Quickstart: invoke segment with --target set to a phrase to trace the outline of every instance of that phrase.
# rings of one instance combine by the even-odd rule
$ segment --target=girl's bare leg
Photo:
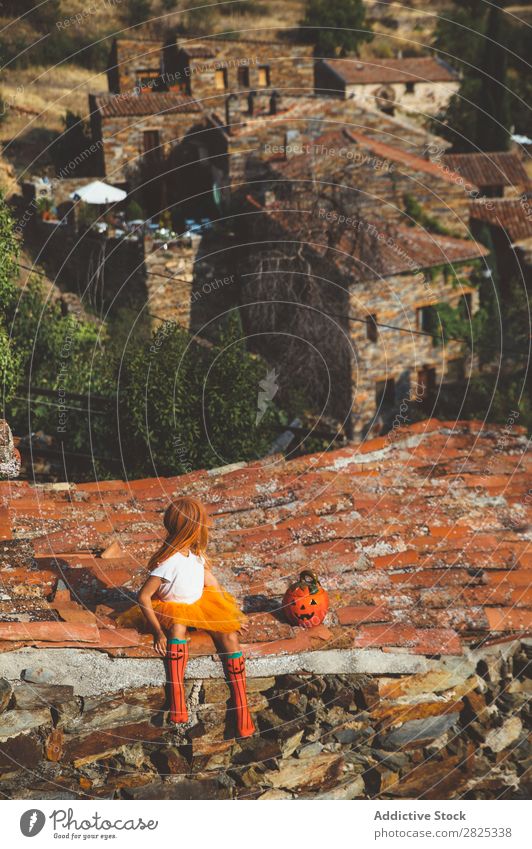
[[[167,652],[170,692],[170,721],[174,723],[186,723],[188,719],[184,682],[185,670],[188,659],[188,645],[186,639],[186,626],[180,625],[174,625],[169,629],[168,636]]]

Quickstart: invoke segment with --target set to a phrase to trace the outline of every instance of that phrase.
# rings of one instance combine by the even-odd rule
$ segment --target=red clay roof
[[[328,148],[328,156],[321,158],[321,171],[344,170],[346,160],[339,155],[346,147],[366,149],[370,151],[380,159],[402,165],[408,170],[427,174],[455,185],[461,177],[448,168],[443,168],[437,163],[402,148],[385,143],[366,134],[352,130],[346,126],[326,130],[318,137],[312,140],[307,137],[297,138],[297,143],[308,145],[310,152],[314,151],[318,156],[322,147]],[[311,170],[314,176],[317,167],[315,158],[305,153],[277,162],[275,167],[288,177],[296,178]],[[331,148],[338,151],[338,159],[330,155]]]
[[[525,199],[506,199],[492,198],[473,201],[470,206],[470,212],[471,218],[483,221],[493,226],[504,229],[507,233],[511,242],[525,239],[532,236],[532,197]]]
[[[485,153],[444,154],[442,158],[443,163],[462,176],[469,182],[479,187],[503,185],[519,186],[528,185],[530,180],[518,155],[513,152],[493,152]]]
[[[94,97],[95,106],[103,118],[116,117],[123,117],[144,116],[182,112],[186,113],[190,112],[195,113],[202,111],[197,102],[188,96],[176,93],[165,93],[144,92],[139,95],[129,92],[117,95],[102,95]]]
[[[282,240],[285,233],[287,239],[307,244],[318,255],[323,256],[327,253],[330,261],[335,264],[351,283],[386,277],[397,274],[417,273],[422,269],[476,260],[489,254],[489,250],[477,241],[432,233],[419,226],[412,226],[370,221],[356,215],[356,211],[344,222],[338,223],[334,217],[329,220],[316,209],[290,208],[283,204],[277,203],[264,209],[265,214],[280,228],[276,237]]]
[[[195,495],[206,501],[214,520],[210,551],[218,577],[250,613],[250,628],[246,638],[249,653],[258,655],[318,649],[356,647],[432,655],[460,654],[466,642],[499,639],[532,629],[532,558],[527,527],[532,505],[529,492],[531,462],[522,428],[428,420],[359,445],[288,461],[279,457],[175,478],[32,486],[26,482],[0,482],[1,507],[0,578],[0,650],[8,651],[23,645],[92,647],[113,655],[154,656],[150,638],[131,629],[115,629],[111,615],[145,580],[147,559],[160,537],[162,512],[173,494]],[[316,570],[330,595],[331,610],[324,624],[308,631],[291,627],[284,620],[280,603],[285,589],[304,567]],[[195,654],[213,653],[209,636],[194,632],[191,649]],[[25,554],[12,549],[13,537],[31,541]]]
[[[434,57],[410,57],[402,59],[386,59],[374,58],[364,61],[357,58],[327,59],[322,61],[328,66],[348,85],[360,84],[383,83],[424,82],[456,81],[458,74],[451,67]]]

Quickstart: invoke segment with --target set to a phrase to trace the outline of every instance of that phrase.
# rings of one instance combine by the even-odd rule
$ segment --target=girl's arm
[[[161,579],[155,576],[150,576],[143,585],[138,596],[138,601],[146,620],[154,635],[154,647],[157,652],[164,657],[166,653],[167,641],[166,635],[162,629],[153,609],[152,602],[152,598],[161,584]]]
[[[204,569],[204,587],[210,587],[221,588],[219,583],[211,571]]]

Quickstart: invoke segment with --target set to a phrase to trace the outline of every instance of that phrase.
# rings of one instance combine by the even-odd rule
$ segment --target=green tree
[[[132,329],[130,322],[124,321],[121,334],[118,327],[63,314],[39,281],[32,279],[22,290],[16,285],[17,265],[17,243],[7,206],[0,200],[0,368],[5,416],[18,435],[41,430],[54,437],[58,448],[98,458],[86,474],[138,477],[155,474],[172,474],[263,456],[276,434],[275,426],[281,421],[281,414],[271,403],[258,426],[256,420],[259,385],[267,370],[264,360],[246,351],[240,321],[234,316],[223,327],[215,346],[199,345],[183,327],[169,321],[149,333],[142,324]],[[64,428],[60,419],[61,405],[68,406]],[[69,402],[68,393],[74,393],[80,398]],[[122,458],[122,471],[115,463]]]
[[[315,44],[317,55],[326,56],[345,55],[351,53],[357,54],[360,44],[369,41],[374,37],[365,21],[365,10],[363,0],[307,0],[305,17],[301,23],[304,38]]]
[[[453,141],[453,150],[458,152],[482,150],[491,151],[506,149],[509,143],[510,128],[513,123],[522,133],[531,125],[530,112],[509,88],[509,82],[525,102],[531,93],[530,75],[525,72],[527,51],[530,47],[531,39],[510,22],[498,3],[486,4],[478,0],[467,0],[461,4],[455,3],[453,8],[439,19],[435,32],[434,46],[441,51],[443,59],[450,62],[463,72],[459,91],[451,99],[442,122],[434,121],[433,130]]]
[[[151,0],[127,0],[127,7],[125,10],[125,19],[128,25],[133,26],[147,22],[152,15]]]
[[[500,8],[500,0],[496,0],[490,6],[486,31],[486,38],[481,61],[481,82],[478,103],[475,139],[481,150],[494,151],[507,149],[509,143],[509,130],[511,122],[507,90],[507,47],[508,29],[504,24],[504,18]]]

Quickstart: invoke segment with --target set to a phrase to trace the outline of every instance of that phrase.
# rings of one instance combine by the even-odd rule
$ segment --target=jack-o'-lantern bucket
[[[312,628],[322,623],[329,608],[329,601],[327,592],[321,585],[315,573],[309,570],[303,570],[298,581],[290,586],[283,597],[283,607],[286,617],[291,624],[298,625],[305,628]]]

